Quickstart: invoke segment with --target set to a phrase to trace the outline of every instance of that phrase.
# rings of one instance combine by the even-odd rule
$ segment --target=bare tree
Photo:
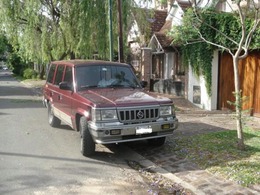
[[[248,55],[253,36],[259,26],[260,22],[259,9],[260,4],[260,0],[225,0],[221,1],[197,0],[189,0],[191,6],[193,11],[193,21],[188,23],[192,26],[192,32],[196,31],[197,35],[200,38],[196,42],[200,41],[205,42],[211,45],[229,53],[232,57],[233,61],[234,79],[235,91],[235,102],[234,102],[236,114],[236,120],[238,143],[238,149],[244,150],[245,148],[243,135],[242,116],[242,107],[243,101],[240,84],[239,71],[238,67],[239,63],[239,60],[246,58]],[[222,31],[215,27],[214,25],[205,23],[200,13],[207,8],[211,7],[215,7],[219,3],[226,3],[233,12],[234,17],[236,17],[239,24],[240,28],[241,35],[237,35],[236,39],[230,37]],[[232,48],[224,44],[210,40],[200,29],[201,25],[207,26],[207,28],[212,30],[229,42],[232,43]],[[246,26],[246,22],[249,18],[252,22],[250,27]],[[195,40],[193,40],[186,40],[191,42]]]

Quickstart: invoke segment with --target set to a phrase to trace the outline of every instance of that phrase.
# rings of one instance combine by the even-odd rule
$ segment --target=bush
[[[7,62],[8,66],[12,71],[14,74],[22,76],[22,73],[21,75],[23,67],[25,67],[25,64],[19,56],[15,53],[11,53],[9,57],[8,58]]]
[[[23,77],[26,79],[33,79],[37,78],[37,72],[34,70],[30,68],[28,68],[24,70],[23,73]]]

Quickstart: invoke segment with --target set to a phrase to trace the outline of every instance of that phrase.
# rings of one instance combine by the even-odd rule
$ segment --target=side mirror
[[[59,84],[59,88],[63,90],[71,90],[72,89],[71,84],[70,84],[67,82],[60,82]]]
[[[148,84],[148,82],[146,81],[141,81],[140,83],[142,88],[145,88]]]

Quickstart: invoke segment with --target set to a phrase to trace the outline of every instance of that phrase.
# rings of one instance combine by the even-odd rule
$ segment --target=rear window
[[[70,84],[72,84],[72,67],[68,66],[67,66],[65,70],[65,73],[63,81],[68,82]]]
[[[65,66],[63,65],[59,65],[56,72],[55,80],[54,84],[56,85],[60,85],[59,84],[62,80],[64,70]]]
[[[50,68],[49,69],[47,80],[48,83],[52,83],[53,81],[55,71],[56,67],[56,65],[55,64],[51,64]]]

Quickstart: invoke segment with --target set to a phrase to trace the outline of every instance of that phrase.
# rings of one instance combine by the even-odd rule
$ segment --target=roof
[[[174,40],[168,36],[164,33],[156,32],[158,33],[154,33],[154,34],[156,37],[158,41],[163,48],[169,47],[170,46],[172,41]]]
[[[153,35],[150,42],[151,44],[151,41],[157,41],[159,45],[163,48],[165,48],[170,47],[173,40],[170,36],[167,36],[167,33],[171,30],[172,26],[172,20],[166,20],[166,17],[164,20],[164,23],[158,31],[158,29],[154,29],[153,31]],[[176,1],[182,10],[184,11],[188,8],[192,6],[191,5],[190,1],[186,0],[176,0]],[[157,10],[158,11],[157,15],[160,12],[161,11]],[[165,12],[164,10],[163,12]]]
[[[73,60],[65,60],[57,61],[53,61],[52,64],[58,64],[75,65],[102,65],[100,64],[105,65],[125,65],[129,66],[128,64],[116,62],[107,61],[99,60],[88,60],[80,59],[77,59]]]
[[[161,30],[161,29],[165,23],[165,20],[168,14],[167,11],[159,10],[154,10],[154,14],[153,19],[151,23],[151,32],[154,33],[152,32],[157,32]]]
[[[158,41],[162,48],[165,48],[171,46],[171,43],[173,40],[171,37],[167,36],[167,34],[170,30],[172,25],[172,21],[171,20],[167,20],[160,30],[159,32],[154,32],[154,35],[152,36],[155,36],[157,41]]]
[[[187,0],[176,0],[176,1],[180,7],[184,10],[185,10],[190,7],[192,6],[191,2]]]
[[[160,30],[164,24],[167,16],[168,15],[167,11],[161,10],[157,10],[142,8],[136,8],[132,10],[135,17],[136,22],[139,23],[138,18],[136,18],[137,13],[136,10],[139,10],[145,13],[146,20],[150,23],[150,27],[151,35],[155,32],[161,31]]]

